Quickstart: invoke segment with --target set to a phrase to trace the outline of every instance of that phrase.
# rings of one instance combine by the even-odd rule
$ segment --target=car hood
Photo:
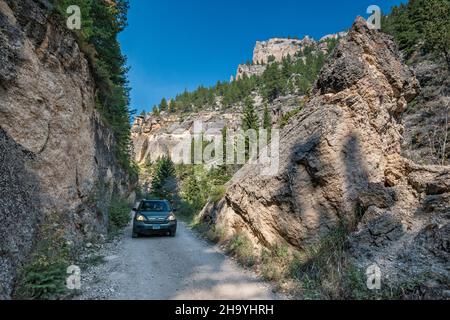
[[[144,216],[148,219],[150,220],[155,219],[162,219],[164,220],[169,216],[170,212],[152,212],[142,211],[137,213],[140,214]]]

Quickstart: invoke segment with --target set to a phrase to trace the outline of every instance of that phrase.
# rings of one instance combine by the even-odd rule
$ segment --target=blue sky
[[[251,60],[255,41],[276,37],[299,36],[309,35],[317,39],[324,35],[348,29],[357,15],[368,17],[366,10],[369,5],[376,4],[382,8],[383,12],[389,12],[391,7],[405,1],[399,0],[317,0],[310,1],[294,0],[251,1],[240,0],[130,0],[129,27],[119,36],[123,52],[128,58],[128,64],[131,68],[129,75],[131,90],[131,108],[140,111],[144,109],[148,111],[164,97],[170,98],[186,89],[192,90],[200,85],[211,86],[219,80],[229,80],[236,72],[238,64]]]

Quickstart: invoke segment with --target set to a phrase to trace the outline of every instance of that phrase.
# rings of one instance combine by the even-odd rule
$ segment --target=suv
[[[175,237],[177,228],[177,220],[174,214],[175,211],[168,200],[142,200],[137,208],[133,208],[135,215],[133,221],[133,228],[132,235],[134,239],[144,234],[146,235],[155,234],[168,234],[173,237]]]

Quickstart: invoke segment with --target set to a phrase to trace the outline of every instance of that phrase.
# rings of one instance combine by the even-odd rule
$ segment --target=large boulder
[[[231,233],[246,232],[256,245],[269,246],[285,241],[294,248],[301,250],[316,242],[344,222],[352,230],[351,250],[358,264],[362,266],[378,263],[386,273],[406,271],[399,258],[401,251],[422,266],[413,271],[419,275],[431,262],[439,263],[433,269],[442,276],[448,278],[444,260],[448,261],[448,218],[450,207],[448,202],[450,173],[448,167],[421,167],[401,157],[402,131],[401,114],[419,91],[419,84],[410,68],[402,63],[398,50],[390,37],[378,31],[369,29],[363,18],[357,18],[349,33],[339,44],[318,78],[309,103],[283,130],[280,137],[280,166],[277,176],[261,176],[262,166],[246,165],[233,179],[224,198],[215,206],[210,206],[201,213]],[[422,244],[420,250],[413,245],[420,240]],[[429,230],[438,230],[432,237]]]

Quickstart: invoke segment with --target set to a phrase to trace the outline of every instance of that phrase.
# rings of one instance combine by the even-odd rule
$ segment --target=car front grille
[[[150,218],[148,219],[146,219],[148,220],[144,222],[147,224],[160,224],[168,222],[163,218]]]

